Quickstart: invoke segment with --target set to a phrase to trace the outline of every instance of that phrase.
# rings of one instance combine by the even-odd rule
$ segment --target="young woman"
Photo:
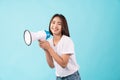
[[[55,67],[56,71],[56,80],[81,80],[80,76],[78,71],[79,67],[76,61],[74,47],[73,41],[71,40],[68,27],[66,19],[62,14],[55,14],[50,21],[49,26],[49,30],[51,34],[54,37],[48,41],[45,40],[39,41],[39,46],[45,51],[46,57],[47,62],[50,67],[53,68]]]

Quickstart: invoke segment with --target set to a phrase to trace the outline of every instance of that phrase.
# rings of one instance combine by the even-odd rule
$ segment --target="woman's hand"
[[[46,52],[46,57],[48,65],[52,68],[54,68],[54,65],[52,57],[49,53],[48,50],[50,47],[50,45],[48,41],[44,40],[39,40],[38,43],[39,41],[39,45],[43,50],[44,48],[45,54]]]
[[[44,40],[39,40],[39,45],[42,49],[47,50],[50,48],[50,45],[48,41]]]

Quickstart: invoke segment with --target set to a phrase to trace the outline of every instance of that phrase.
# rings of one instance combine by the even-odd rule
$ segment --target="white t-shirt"
[[[70,58],[66,67],[64,68],[63,68],[53,59],[56,71],[56,76],[63,77],[67,76],[74,73],[75,72],[79,69],[79,67],[77,63],[76,62],[75,54],[73,41],[72,41],[70,37],[63,35],[60,40],[56,46],[54,46],[53,42],[53,38],[49,40],[50,45],[59,56],[61,56],[63,54],[71,54]]]

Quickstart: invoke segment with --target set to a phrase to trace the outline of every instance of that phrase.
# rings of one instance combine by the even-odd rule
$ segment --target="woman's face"
[[[62,22],[60,18],[58,17],[54,17],[51,23],[50,28],[51,31],[53,35],[61,35],[62,26]]]

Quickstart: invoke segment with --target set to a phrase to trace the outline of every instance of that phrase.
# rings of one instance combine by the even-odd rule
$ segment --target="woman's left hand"
[[[39,40],[39,46],[45,50],[48,50],[50,47],[50,45],[48,41],[44,40]]]

